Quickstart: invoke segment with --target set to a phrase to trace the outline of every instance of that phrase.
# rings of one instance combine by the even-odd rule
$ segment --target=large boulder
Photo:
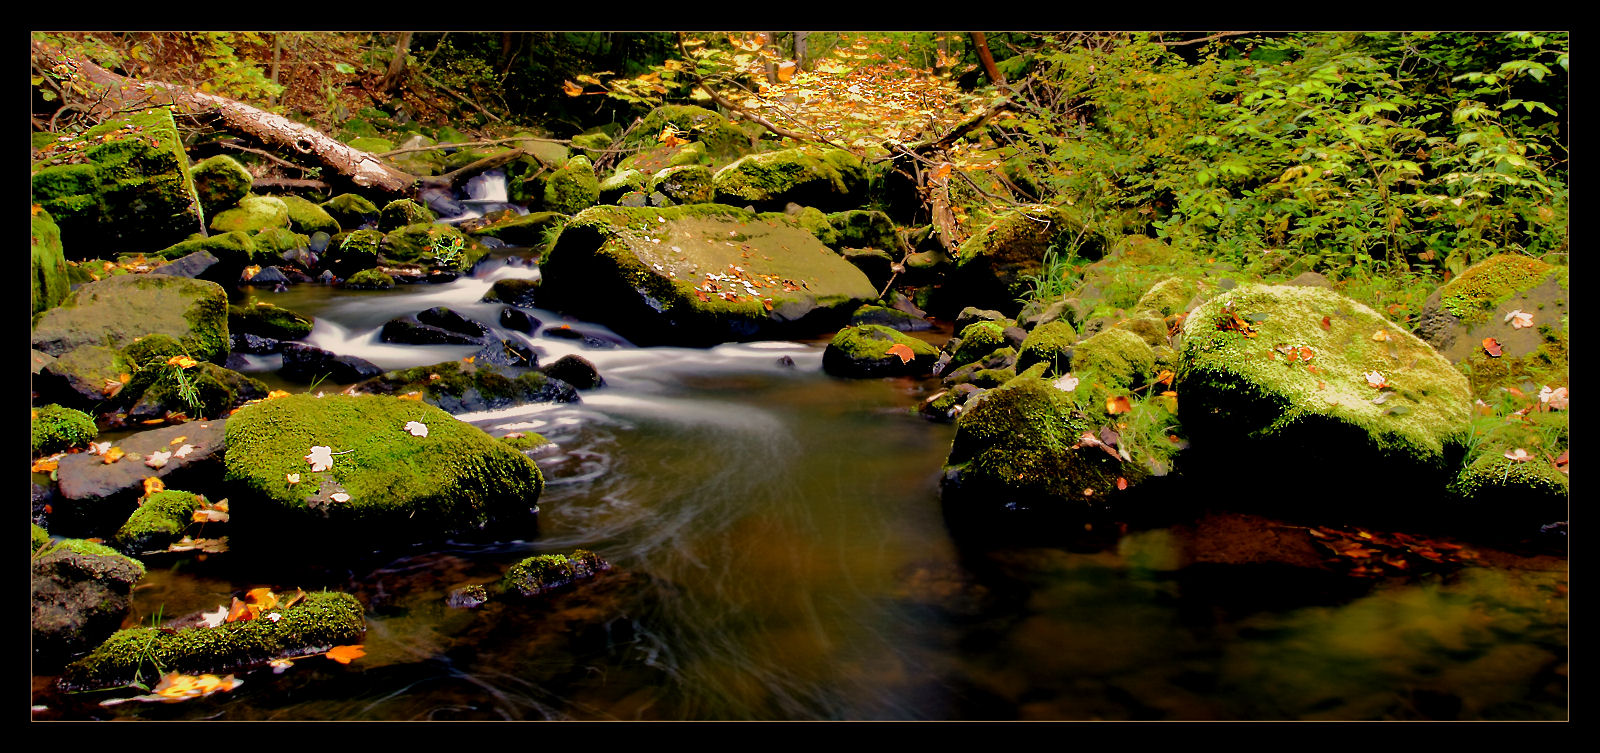
[[[717,171],[713,177],[718,202],[739,206],[750,205],[761,211],[780,211],[790,202],[829,211],[851,209],[862,203],[868,184],[867,174],[860,157],[843,150],[807,146],[746,156]]]
[[[466,232],[473,237],[496,237],[510,246],[535,247],[542,244],[546,232],[553,228],[558,228],[568,217],[558,212],[533,212],[526,215],[517,215],[513,213],[479,224],[472,225]]]
[[[252,233],[271,228],[288,228],[290,223],[288,207],[281,198],[266,196],[246,196],[238,202],[237,206],[219,213],[209,222],[209,229],[214,232],[221,233],[240,231]]]
[[[540,305],[599,322],[639,344],[709,345],[729,341],[800,337],[839,328],[857,306],[878,296],[865,275],[818,242],[813,235],[781,215],[757,215],[731,207],[707,204],[684,207],[652,208],[594,207],[578,215],[565,227],[541,267]]]
[[[930,373],[939,353],[938,349],[923,341],[909,336],[887,326],[864,324],[840,329],[823,353],[822,365],[824,372],[837,376],[863,378],[869,377],[926,375]]]
[[[1436,493],[1460,461],[1468,435],[1472,396],[1465,378],[1430,346],[1371,309],[1330,290],[1316,287],[1245,285],[1216,296],[1195,308],[1184,321],[1177,385],[1183,397],[1185,424],[1197,442],[1247,458],[1253,472],[1289,475],[1298,491],[1331,495],[1380,489],[1385,498],[1404,499],[1402,492]]]
[[[531,403],[550,402],[579,402],[579,396],[573,386],[539,371],[529,371],[517,375],[504,368],[475,360],[471,363],[454,361],[387,372],[353,386],[352,393],[414,397],[453,414],[502,409]]]
[[[246,375],[214,364],[202,362],[186,370],[185,378],[193,390],[193,401],[183,393],[175,376],[159,379],[142,392],[127,412],[128,419],[134,421],[155,420],[180,413],[192,419],[226,416],[229,411],[249,401],[266,397],[270,390],[264,383]]]
[[[101,345],[122,349],[141,336],[164,333],[179,340],[193,358],[221,363],[228,353],[227,295],[221,286],[207,281],[162,275],[118,275],[82,285],[65,299],[60,307],[48,310],[40,318],[32,334],[32,347],[58,357],[81,345]]]
[[[351,355],[341,355],[300,342],[282,342],[280,346],[283,359],[279,375],[292,381],[311,382],[325,379],[336,384],[346,384],[369,378],[382,373],[382,369],[364,359]]]
[[[418,401],[373,395],[316,397],[308,394],[278,398],[242,408],[227,421],[226,475],[230,486],[232,524],[253,526],[262,533],[286,524],[312,538],[319,534],[388,540],[407,540],[476,529],[492,521],[526,520],[545,485],[539,469],[529,458],[436,407]],[[329,460],[330,465],[312,465],[307,458]]]
[[[1513,254],[1499,254],[1470,267],[1435,291],[1426,301],[1414,332],[1450,360],[1457,363],[1470,360],[1480,352],[1483,338],[1493,337],[1502,348],[1502,357],[1519,358],[1537,350],[1544,339],[1542,330],[1553,327],[1565,332],[1568,300],[1568,275],[1566,267],[1552,265],[1534,258]],[[1505,318],[1515,309],[1533,314],[1533,327],[1516,328]]]
[[[224,419],[179,424],[137,433],[116,441],[113,447],[125,453],[113,463],[104,462],[106,456],[75,452],[61,458],[58,466],[59,494],[51,513],[51,530],[70,535],[109,537],[136,510],[148,479],[157,478],[166,486],[203,489],[220,482]],[[144,461],[156,452],[174,453],[158,468],[152,467]],[[180,457],[176,453],[186,445],[191,448]]]
[[[596,203],[599,198],[599,182],[589,158],[580,155],[570,159],[545,181],[543,203],[544,209],[564,214],[574,214]]]
[[[30,294],[31,314],[37,314],[60,303],[70,293],[70,287],[60,230],[48,213],[41,210],[32,215],[30,229],[31,246],[30,265]]]
[[[366,224],[376,221],[380,215],[380,209],[371,201],[357,194],[346,193],[337,196],[319,205],[323,209],[346,231],[360,230]]]
[[[69,407],[94,411],[123,388],[122,376],[133,374],[134,366],[118,349],[104,346],[85,345],[73,349],[43,368],[34,382],[34,388],[44,399],[56,401]]]
[[[32,199],[52,215],[69,247],[77,254],[117,251],[152,251],[169,245],[202,228],[201,205],[190,174],[188,160],[170,110],[159,107],[111,119],[75,138],[59,141],[40,153],[32,168]]]
[[[1020,300],[1033,289],[1028,277],[1040,274],[1046,252],[1053,249],[1065,255],[1070,248],[1080,259],[1098,259],[1105,253],[1101,237],[1084,227],[1084,222],[1077,211],[1069,207],[1029,205],[1002,214],[963,243],[957,251],[956,265],[947,285],[946,307],[952,310],[962,306],[974,306],[999,310],[1011,314],[1017,313],[1022,305]]]
[[[249,194],[253,183],[253,177],[238,161],[227,155],[217,155],[195,164],[191,171],[197,193],[206,217],[213,217],[236,205]]]
[[[332,235],[340,233],[342,228],[337,220],[321,206],[301,197],[290,195],[279,197],[287,208],[291,231],[309,236],[319,231]]]
[[[92,647],[114,632],[131,610],[131,589],[146,572],[140,563],[106,546],[77,539],[54,540],[37,548],[31,561],[31,606],[32,646],[35,659],[44,665],[55,665],[72,654]]]
[[[258,302],[253,305],[229,306],[228,319],[230,331],[281,340],[299,340],[309,335],[315,323],[312,318],[266,302]]]

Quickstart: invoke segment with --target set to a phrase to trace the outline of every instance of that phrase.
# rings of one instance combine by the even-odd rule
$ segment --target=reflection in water
[[[281,584],[184,565],[153,569],[138,594],[135,621],[214,607],[235,589],[264,585],[349,589],[368,605],[367,656],[348,667],[308,658],[283,675],[254,671],[232,696],[172,706],[125,704],[114,714],[149,718],[326,719],[1025,719],[1565,718],[1566,572],[1470,569],[1450,578],[1379,586],[1352,599],[1290,601],[1242,593],[1221,609],[1214,594],[1239,582],[1233,569],[1201,573],[1185,567],[1177,534],[1165,529],[1131,532],[1105,552],[1052,549],[958,551],[940,514],[936,482],[953,430],[912,416],[910,408],[931,386],[904,380],[841,380],[820,374],[820,344],[730,344],[711,349],[598,347],[535,335],[546,360],[577,352],[596,363],[607,383],[577,404],[531,406],[459,416],[493,433],[536,430],[557,445],[534,453],[547,477],[538,535],[518,542],[440,544],[337,570],[320,583]],[[463,357],[470,349],[386,345],[375,338],[387,318],[442,304],[492,324],[499,305],[478,303],[489,279],[468,279],[377,296],[300,285],[275,303],[319,316],[312,343],[394,368]],[[475,610],[448,608],[445,594],[461,585],[492,582],[523,556],[576,549],[596,550],[616,568],[587,586],[532,604],[493,601]],[[507,266],[490,274],[529,275],[530,269]]]

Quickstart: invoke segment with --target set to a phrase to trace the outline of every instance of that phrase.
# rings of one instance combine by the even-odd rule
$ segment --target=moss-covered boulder
[[[647,192],[651,179],[651,175],[637,169],[616,170],[612,175],[599,182],[599,203],[616,204],[622,196],[631,192]]]
[[[70,293],[70,284],[59,228],[47,212],[40,211],[32,215],[30,229],[30,294],[31,314],[36,314],[59,304]]]
[[[1033,371],[966,400],[956,422],[956,431],[941,485],[945,504],[958,514],[1035,512],[1069,517],[1116,498],[1123,488],[1136,484],[1150,474],[1141,464],[1123,462],[1113,451],[1083,440],[1084,433],[1093,436],[1102,428],[1093,423],[1074,395]]]
[[[958,335],[959,339],[951,351],[951,359],[946,368],[947,371],[979,360],[996,350],[1007,346],[1004,322],[990,321],[986,320],[972,322],[961,329]]]
[[[868,304],[862,306],[852,313],[849,323],[853,325],[861,325],[870,324],[884,326],[901,331],[920,331],[933,329],[933,324],[926,319],[898,309]]]
[[[792,222],[780,216],[759,216],[731,207],[707,204],[682,207],[652,208],[593,207],[569,221],[541,266],[540,307],[564,311],[603,324],[639,344],[709,345],[727,341],[803,337],[840,327],[855,308],[878,295],[864,275]]]
[[[594,205],[599,199],[599,183],[590,160],[580,155],[570,159],[547,179],[544,186],[543,209],[570,215]]]
[[[405,226],[391,231],[384,235],[380,257],[389,263],[414,264],[458,271],[468,270],[487,252],[486,248],[453,226],[433,222],[424,222]]]
[[[1033,289],[1028,277],[1040,274],[1046,251],[1054,248],[1063,254],[1073,251],[1079,259],[1099,259],[1104,253],[1103,243],[1097,234],[1087,230],[1078,211],[1070,207],[1031,205],[1003,213],[959,246],[954,270],[950,276],[945,307],[951,309],[967,306],[996,309],[1012,315],[1020,311],[1022,298]]]
[[[354,138],[347,142],[351,148],[367,152],[375,155],[395,150],[395,145],[392,140],[385,138],[368,136]]]
[[[380,209],[371,201],[357,194],[344,193],[318,205],[323,209],[347,232],[362,228],[365,224],[376,221],[380,215]]]
[[[718,202],[739,206],[750,205],[761,211],[778,211],[791,202],[828,211],[838,211],[856,207],[863,201],[868,183],[867,173],[859,157],[847,151],[807,146],[746,156],[719,170],[713,176]]]
[[[36,549],[31,560],[31,615],[33,656],[38,665],[55,666],[73,653],[90,648],[115,631],[130,611],[132,586],[146,573],[142,564],[106,546],[76,539],[53,540]]]
[[[385,235],[376,229],[360,229],[332,238],[326,253],[327,264],[336,274],[349,276],[358,270],[375,268],[379,261],[380,251]]]
[[[171,366],[167,371],[168,376],[158,379],[139,395],[138,399],[127,411],[128,419],[140,421],[158,419],[174,413],[181,413],[192,419],[207,417],[216,418],[226,416],[229,411],[249,401],[266,397],[270,390],[263,382],[235,371],[210,363],[201,363],[187,370],[186,377],[194,390],[194,403],[181,391],[176,377],[171,376]]]
[[[1499,254],[1470,267],[1438,289],[1427,299],[1414,332],[1449,360],[1456,363],[1488,360],[1481,350],[1483,338],[1493,337],[1503,350],[1500,358],[1519,359],[1540,349],[1551,327],[1564,333],[1568,311],[1568,269],[1532,258],[1514,254]],[[1519,327],[1507,318],[1514,310],[1531,314],[1533,327]],[[1492,370],[1495,364],[1484,364]]]
[[[826,228],[815,231],[824,244],[836,249],[847,248],[869,248],[899,252],[900,246],[895,225],[885,213],[875,210],[854,209],[825,215]]]
[[[212,627],[140,627],[117,631],[84,657],[67,666],[59,682],[65,690],[83,690],[123,686],[140,681],[151,684],[164,672],[178,672],[191,675],[232,673],[265,664],[276,659],[305,656],[338,646],[360,644],[366,632],[363,606],[353,595],[334,592],[312,592],[292,606],[269,609],[278,619],[239,620]]]
[[[258,252],[254,235],[245,231],[232,231],[227,233],[200,238],[192,238],[172,245],[155,253],[158,257],[166,259],[176,259],[202,251],[209,252],[219,261],[233,268],[243,268],[256,259]]]
[[[711,202],[716,192],[712,182],[712,171],[707,167],[700,165],[685,165],[663,169],[655,174],[645,190],[659,192],[678,204],[692,204]]]
[[[1554,465],[1557,448],[1565,448],[1569,442],[1568,420],[1565,411],[1531,411],[1523,421],[1509,422],[1497,416],[1480,419],[1476,428],[1482,438],[1472,448],[1463,467],[1451,481],[1449,489],[1455,503],[1469,509],[1474,516],[1496,521],[1501,530],[1509,530],[1519,537],[1530,535],[1538,525],[1568,520],[1571,497],[1566,464]]]
[[[1067,373],[1071,369],[1077,334],[1066,321],[1057,319],[1040,325],[1031,331],[1018,350],[1016,369],[1025,370],[1037,363],[1047,364],[1046,375],[1059,375]]]
[[[195,190],[183,144],[168,108],[156,108],[110,119],[72,139],[56,142],[32,164],[32,200],[50,213],[60,227],[68,250],[87,256],[106,251],[149,251],[165,247],[202,228],[201,205]]]
[[[227,428],[226,477],[235,491],[231,495],[233,524],[268,519],[299,522],[298,530],[389,540],[423,537],[480,528],[493,520],[523,520],[535,506],[544,484],[539,468],[527,457],[501,444],[479,429],[423,402],[375,395],[317,397],[307,394],[287,396],[245,407],[228,419]],[[329,448],[330,466],[311,466],[317,447]]]
[[[282,199],[276,197],[251,195],[241,199],[236,207],[222,212],[213,217],[208,227],[211,231],[219,233],[238,231],[253,233],[270,228],[289,228],[289,209]]]
[[[236,205],[249,194],[253,183],[253,177],[238,161],[227,155],[217,155],[195,164],[191,171],[197,194],[206,217],[213,218],[218,214]]]
[[[54,404],[32,410],[31,439],[30,447],[33,453],[39,455],[50,454],[88,443],[99,434],[93,418],[86,413]]]
[[[267,302],[257,302],[253,304],[230,306],[228,310],[229,331],[251,334],[282,340],[299,340],[310,334],[314,325],[313,318]]]
[[[149,551],[163,550],[178,540],[192,521],[193,514],[200,506],[200,497],[190,492],[178,490],[165,490],[146,498],[143,503],[118,530],[114,538],[117,548],[134,555]]]
[[[338,221],[327,211],[317,204],[298,196],[287,195],[280,198],[288,209],[289,227],[294,232],[308,236],[319,231],[334,235],[340,233],[342,229]]]
[[[387,395],[414,398],[452,414],[496,410],[533,403],[558,402],[578,402],[580,398],[572,385],[537,371],[519,373],[475,359],[473,363],[454,361],[388,372],[355,385],[352,391],[357,394]]]
[[[928,375],[938,356],[938,350],[927,343],[888,327],[870,324],[846,327],[837,333],[824,352],[822,363],[824,372],[837,376],[859,378]]]
[[[194,358],[219,362],[229,354],[226,292],[217,284],[201,280],[150,274],[117,276],[82,285],[64,300],[61,306],[45,311],[34,328],[31,347],[57,357],[81,345],[102,345],[121,349],[146,334],[166,334],[178,339]]]
[[[579,549],[568,555],[558,554],[538,555],[521,560],[508,569],[500,584],[500,592],[523,598],[537,597],[591,578],[611,568],[610,564],[591,551]]]
[[[1135,305],[1135,309],[1142,311],[1153,311],[1164,316],[1184,313],[1188,303],[1198,291],[1198,286],[1192,281],[1179,277],[1170,277],[1155,284],[1142,295]]]
[[[474,237],[496,237],[508,245],[523,247],[535,247],[542,244],[546,233],[553,228],[557,228],[567,219],[567,215],[556,212],[532,212],[526,215],[518,215],[512,214],[481,225],[474,226],[467,230],[468,234]]]
[[[393,289],[396,284],[392,276],[374,268],[362,270],[353,274],[344,281],[342,286],[348,289],[365,290],[384,290]]]
[[[1155,352],[1147,342],[1137,334],[1125,329],[1108,329],[1081,341],[1073,347],[1071,366],[1073,372],[1093,372],[1111,389],[1127,389],[1141,386],[1155,374]]]
[[[737,127],[716,111],[692,105],[664,105],[650,112],[618,143],[618,148],[627,150],[644,149],[630,161],[641,169],[651,173],[669,165],[670,161],[689,145],[684,145],[668,148],[659,146],[658,138],[669,124],[685,138],[699,144],[702,154],[715,161],[724,163],[737,157],[750,148],[750,139]]]
[[[410,199],[400,199],[387,203],[380,212],[378,222],[378,230],[385,233],[410,225],[422,223],[434,223],[437,218],[431,210],[419,203]]]
[[[124,384],[124,376],[130,378],[135,368],[119,349],[96,345],[83,345],[69,351],[42,369],[34,385],[41,396],[75,408],[90,410],[100,408],[119,392]]]
[[[1465,378],[1431,347],[1369,308],[1329,290],[1314,287],[1246,285],[1218,295],[1196,308],[1184,322],[1177,386],[1184,402],[1185,425],[1198,441],[1233,447],[1253,457],[1252,467],[1307,470],[1309,459],[1316,458],[1310,484],[1325,492],[1347,485],[1370,489],[1439,491],[1461,459],[1473,400]]]

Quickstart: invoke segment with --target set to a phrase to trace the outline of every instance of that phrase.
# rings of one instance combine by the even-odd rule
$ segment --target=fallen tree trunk
[[[72,55],[44,42],[32,41],[32,52],[40,67],[47,70],[65,61],[75,69],[75,75],[105,91],[107,95],[89,108],[92,114],[105,115],[137,105],[148,106],[172,105],[178,112],[186,114],[215,113],[228,129],[253,137],[267,144],[288,149],[313,158],[360,186],[396,196],[410,196],[416,177],[392,167],[370,153],[355,149],[312,128],[234,100],[194,90],[186,86],[154,81],[140,81],[115,74],[80,56]]]

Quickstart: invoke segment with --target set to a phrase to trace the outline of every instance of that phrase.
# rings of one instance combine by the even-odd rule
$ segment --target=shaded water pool
[[[918,418],[910,409],[938,387],[935,381],[836,379],[820,373],[822,342],[724,345],[714,349],[600,348],[535,335],[546,361],[576,351],[595,362],[608,383],[576,405],[542,405],[460,417],[493,432],[537,430],[559,446],[537,459],[548,480],[537,534],[506,543],[456,542],[329,560],[293,549],[293,531],[283,532],[285,553],[239,553],[154,565],[138,589],[130,625],[215,607],[233,591],[260,586],[349,590],[367,606],[366,656],[347,666],[310,658],[281,673],[250,671],[237,691],[181,704],[94,705],[102,696],[35,695],[35,717],[264,720],[805,719],[1566,719],[1567,646],[1565,559],[1524,557],[1433,576],[1305,589],[1295,575],[1263,577],[1251,564],[1195,565],[1184,526],[1146,528],[1077,547],[974,545],[952,536],[940,509],[937,481],[954,429]],[[464,357],[472,348],[393,346],[376,342],[376,328],[393,316],[441,304],[493,323],[498,305],[474,303],[495,276],[531,276],[528,267],[499,267],[478,278],[384,294],[343,292],[312,285],[258,297],[320,317],[310,342],[394,368]],[[521,557],[593,549],[615,566],[598,580],[535,605],[492,602],[474,611],[448,607],[445,594],[461,585],[492,582]],[[270,357],[252,363],[270,378]],[[540,310],[547,325],[565,321]]]

